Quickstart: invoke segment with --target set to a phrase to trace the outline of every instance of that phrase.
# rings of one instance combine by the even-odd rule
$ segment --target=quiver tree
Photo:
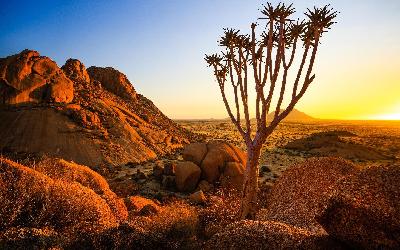
[[[269,3],[260,11],[264,16],[259,19],[261,24],[251,23],[251,35],[240,34],[240,31],[232,29],[224,29],[224,33],[219,42],[223,52],[219,54],[206,55],[205,59],[208,65],[212,68],[220,89],[227,112],[243,139],[247,148],[247,160],[242,195],[240,214],[240,218],[253,218],[255,214],[258,184],[258,163],[261,149],[267,138],[277,126],[292,110],[314,80],[315,76],[312,72],[321,36],[330,29],[338,13],[328,6],[320,8],[307,9],[306,20],[292,20],[291,16],[295,13],[294,7],[279,3],[276,7]],[[249,110],[249,83],[254,84],[254,92],[255,116],[256,124],[252,127]],[[290,83],[291,91],[287,91],[289,87],[288,82],[288,73],[293,70],[294,77]],[[287,107],[283,108],[284,92],[289,92]],[[231,96],[232,101],[228,101],[226,86],[233,90]],[[293,67],[296,55],[301,57],[297,67]],[[256,33],[257,26],[265,27],[262,32]],[[269,112],[274,113],[273,118],[267,121]]]

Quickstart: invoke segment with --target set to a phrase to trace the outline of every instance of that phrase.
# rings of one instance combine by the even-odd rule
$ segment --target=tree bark
[[[241,203],[240,214],[240,219],[253,219],[255,218],[257,202],[258,182],[258,164],[261,150],[261,146],[248,146],[246,167],[244,175],[244,182],[243,186]]]

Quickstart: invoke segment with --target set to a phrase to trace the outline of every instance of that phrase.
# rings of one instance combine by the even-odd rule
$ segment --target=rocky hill
[[[192,134],[175,123],[167,117],[148,99],[137,92],[124,74],[113,68],[90,67],[88,70],[79,60],[70,59],[60,68],[48,57],[40,56],[38,52],[30,50],[25,50],[18,54],[0,59],[0,153],[5,154],[20,154],[47,155],[55,157],[59,157],[92,167],[139,163],[172,153],[190,141]]]
[[[300,111],[296,109],[293,109],[289,114],[284,120],[284,121],[289,122],[294,121],[292,122],[298,121],[296,122],[308,121],[312,121],[316,119],[312,117],[303,112]],[[269,121],[273,120],[274,116],[275,116],[275,112],[272,112],[268,115],[267,120]],[[283,111],[282,109],[281,111]]]

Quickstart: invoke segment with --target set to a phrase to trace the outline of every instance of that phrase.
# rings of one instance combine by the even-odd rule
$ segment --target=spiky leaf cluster
[[[225,47],[231,49],[241,48],[245,50],[245,51],[249,49],[251,45],[249,36],[245,35],[239,34],[240,30],[230,29],[224,29],[224,33],[222,37],[220,38],[219,42],[220,46]]]
[[[312,9],[307,9],[307,13],[303,13],[309,18],[306,24],[306,29],[302,37],[304,41],[315,41],[316,38],[322,36],[322,34],[328,31],[335,22],[333,21],[337,16],[338,12],[333,10],[330,6],[331,5],[327,5],[319,9],[315,7]]]
[[[260,12],[267,17],[259,19],[267,19],[270,21],[283,22],[281,21],[289,20],[288,17],[295,13],[295,9],[292,4],[288,5],[288,6],[283,3],[279,3],[275,8],[271,3],[267,3],[267,5],[263,5],[263,9]]]

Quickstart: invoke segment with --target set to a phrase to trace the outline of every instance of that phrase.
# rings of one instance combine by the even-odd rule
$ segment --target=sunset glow
[[[0,57],[18,53],[26,48],[37,50],[42,54],[54,59],[60,67],[69,57],[78,58],[87,66],[94,65],[112,66],[125,73],[138,91],[153,100],[158,107],[170,117],[175,119],[194,118],[226,118],[227,114],[217,84],[203,61],[204,54],[218,51],[215,41],[222,33],[224,27],[238,28],[244,33],[250,32],[250,23],[257,20],[260,15],[258,8],[266,2],[262,0],[243,1],[239,0],[225,1],[158,1],[141,1],[101,2],[91,4],[84,1],[60,1],[26,2],[23,9],[12,1],[4,2],[0,11],[2,15],[2,31],[0,35]],[[333,32],[327,33],[322,39],[314,71],[316,78],[296,108],[316,118],[329,119],[399,119],[399,110],[391,110],[400,98],[400,30],[397,26],[400,22],[400,1],[388,0],[383,4],[378,1],[312,0],[295,0],[294,5],[302,18],[302,10],[313,5],[320,6],[330,3],[336,10],[340,11]]]
[[[383,120],[400,120],[400,113],[396,113],[398,114],[389,114],[379,115],[372,118],[372,119]]]

